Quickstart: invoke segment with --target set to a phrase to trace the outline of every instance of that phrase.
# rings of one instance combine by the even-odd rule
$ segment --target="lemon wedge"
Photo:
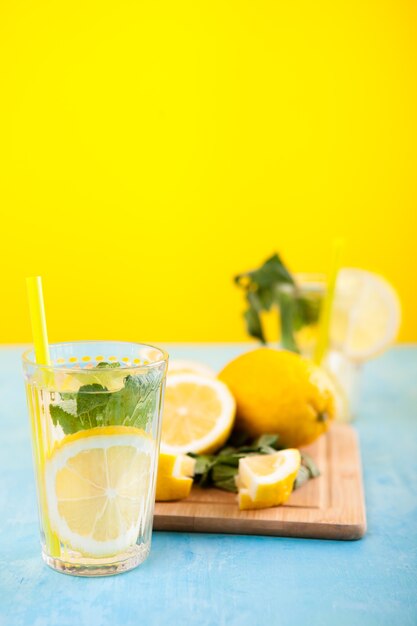
[[[192,374],[183,373],[167,377],[162,428],[161,452],[176,454],[191,452],[199,453],[212,452],[220,448],[227,439],[233,426],[235,415],[235,401],[227,386],[219,380]]]
[[[195,460],[187,455],[183,454],[176,455],[172,454],[161,453],[159,457],[156,491],[156,501],[169,501],[180,500],[188,497],[192,487],[195,465]]]
[[[248,456],[240,459],[238,475],[236,481],[238,489],[238,502],[240,510],[267,508],[285,503],[291,495],[295,479],[301,463],[301,455],[297,449],[287,449],[268,455],[258,455]]]
[[[55,448],[45,465],[45,477],[48,511],[51,525],[61,542],[85,555],[97,557],[109,556],[123,551],[136,543],[140,527],[146,519],[151,497],[149,486],[154,456],[154,444],[152,438],[140,429],[121,426],[109,426],[80,431],[63,439]]]

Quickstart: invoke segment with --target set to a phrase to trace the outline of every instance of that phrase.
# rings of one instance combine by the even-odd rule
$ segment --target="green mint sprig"
[[[244,314],[247,330],[250,336],[260,340],[264,345],[266,341],[264,330],[262,326],[261,315],[262,311],[270,311],[273,306],[279,307],[280,315],[280,330],[282,347],[295,352],[299,352],[294,333],[299,330],[305,325],[316,323],[319,319],[321,300],[303,297],[293,277],[278,254],[274,255],[266,260],[260,268],[237,275],[234,280],[237,285],[244,290],[247,304],[247,308]]]
[[[61,426],[65,434],[72,434],[78,431],[101,426],[120,425],[131,426],[144,429],[155,413],[158,396],[156,389],[162,377],[155,371],[149,371],[146,375],[136,376],[128,375],[123,380],[123,387],[117,391],[111,392],[103,385],[96,383],[81,386],[76,393],[59,393],[60,401],[48,405],[53,424]],[[121,367],[119,363],[103,363],[98,363],[97,369]]]
[[[214,487],[236,493],[237,489],[235,479],[238,473],[239,460],[244,457],[256,454],[271,454],[280,449],[277,435],[266,434],[253,441],[244,445],[227,445],[215,454],[209,455],[201,455],[189,453],[189,455],[196,459],[194,482],[201,487]],[[301,456],[301,464],[294,485],[294,489],[299,488],[309,480],[320,475],[320,471],[310,456],[302,451]]]

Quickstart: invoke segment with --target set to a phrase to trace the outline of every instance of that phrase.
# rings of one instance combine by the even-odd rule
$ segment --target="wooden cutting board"
[[[154,530],[267,535],[344,540],[360,539],[366,531],[366,518],[358,441],[356,433],[350,425],[335,423],[327,434],[305,449],[315,460],[321,472],[321,476],[310,481],[293,493],[289,501],[283,506],[253,511],[239,511],[235,495],[221,490],[193,488],[189,497],[183,501],[167,503],[157,503],[155,509]]]

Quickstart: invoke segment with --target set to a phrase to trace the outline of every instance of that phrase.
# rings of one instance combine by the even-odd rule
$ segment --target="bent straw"
[[[48,553],[52,556],[60,556],[60,544],[57,536],[50,527],[47,508],[45,485],[45,460],[46,452],[44,444],[38,393],[28,394],[30,399],[31,417],[34,422],[32,426],[32,435],[34,439],[36,471],[37,471],[40,497],[40,507],[43,520],[43,526]],[[26,278],[28,299],[35,354],[36,364],[49,366],[51,364],[48,341],[41,276]]]
[[[320,365],[328,349],[330,341],[330,324],[335,292],[337,277],[340,267],[341,254],[344,246],[344,240],[340,238],[333,240],[332,259],[326,293],[323,302],[319,322],[318,338],[314,356],[314,360],[316,364]]]

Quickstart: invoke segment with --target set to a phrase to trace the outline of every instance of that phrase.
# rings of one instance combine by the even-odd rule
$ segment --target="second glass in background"
[[[273,307],[270,312],[262,313],[262,319],[266,332],[266,339],[271,345],[277,341],[285,349],[298,351],[303,355],[313,359],[318,340],[320,312],[326,291],[326,275],[318,273],[299,273],[294,276],[296,285],[285,284],[280,286],[278,291],[279,307]],[[323,365],[333,377],[337,391],[338,417],[341,421],[349,421],[355,417],[359,392],[360,374],[360,365],[353,362],[343,354],[343,350],[334,348],[330,336],[330,348]]]

